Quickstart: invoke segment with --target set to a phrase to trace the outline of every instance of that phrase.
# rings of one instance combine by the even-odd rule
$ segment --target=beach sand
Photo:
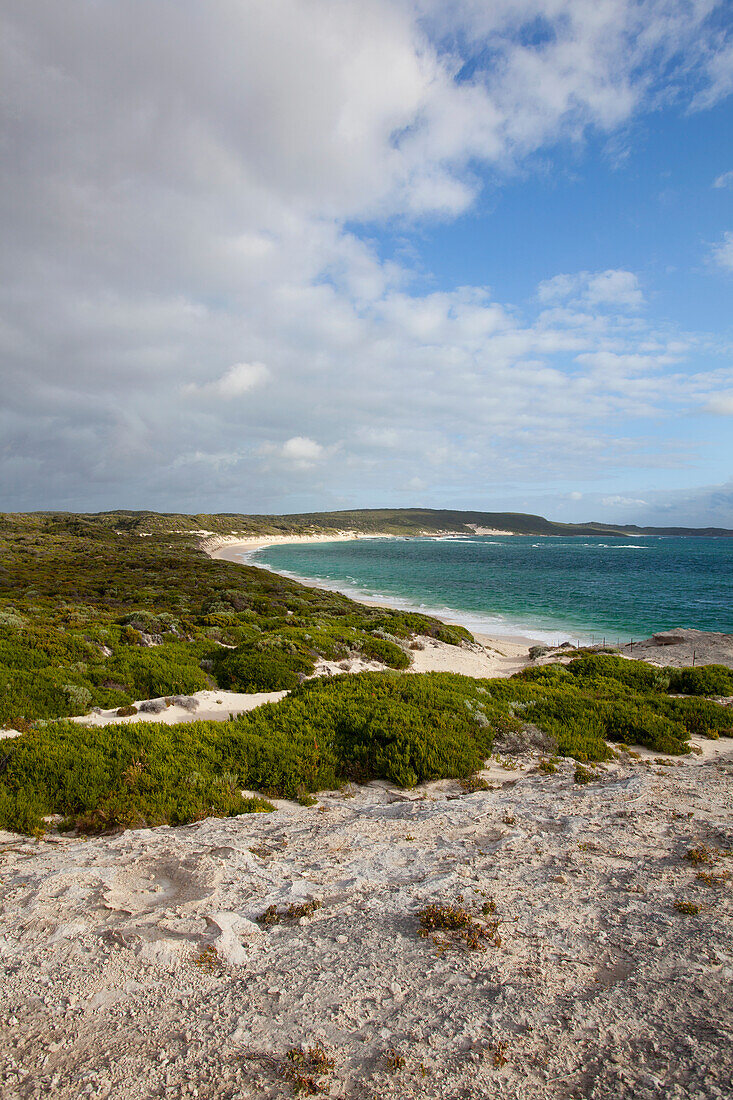
[[[556,774],[543,775],[524,757],[492,770],[495,789],[469,794],[452,781],[401,792],[386,781],[322,794],[313,808],[279,801],[277,812],[97,837],[47,835],[39,840],[0,833],[3,890],[0,945],[4,974],[0,1021],[0,1079],[6,1099],[231,1100],[247,1097],[280,1100],[301,1091],[298,1062],[288,1052],[322,1045],[334,1065],[325,1074],[304,1070],[329,1096],[365,1100],[458,1100],[468,1097],[514,1100],[726,1100],[733,1071],[729,990],[733,971],[733,913],[725,850],[731,849],[729,766],[686,757],[669,766],[607,763],[582,787],[573,782],[574,761],[563,761]],[[435,904],[466,906],[488,933],[478,951],[448,932],[420,937],[420,909]],[[269,927],[257,921],[268,908],[307,907]],[[706,850],[705,882],[685,853]]]

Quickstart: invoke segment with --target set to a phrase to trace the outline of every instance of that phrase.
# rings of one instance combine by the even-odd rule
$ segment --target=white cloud
[[[264,364],[259,362],[252,363],[238,363],[229,368],[221,377],[213,381],[200,385],[190,383],[183,387],[183,392],[188,395],[209,395],[223,399],[234,399],[244,395],[254,388],[263,384],[270,378],[270,372]]]
[[[602,505],[609,507],[629,507],[648,506],[648,502],[642,499],[636,499],[618,495],[604,497],[601,501]]]
[[[285,442],[282,447],[282,455],[286,458],[298,462],[305,462],[312,463],[320,458],[323,453],[323,447],[316,442],[306,437],[298,436],[290,439]]]
[[[202,507],[202,480],[191,471],[206,468],[206,506],[269,510],[303,506],[301,470],[317,470],[317,504],[360,486],[366,495],[384,492],[385,448],[398,486],[425,475],[448,495],[473,471],[490,468],[495,479],[532,479],[539,467],[552,477],[584,465],[683,462],[677,446],[652,448],[618,429],[623,416],[664,418],[731,389],[730,376],[697,377],[693,363],[662,379],[658,367],[683,356],[679,333],[660,331],[637,315],[643,298],[636,274],[624,269],[563,274],[539,288],[546,312],[526,315],[480,286],[424,294],[413,288],[410,271],[379,257],[348,225],[388,217],[408,226],[426,213],[448,218],[470,206],[486,171],[498,178],[590,133],[609,134],[658,102],[675,78],[683,101],[722,49],[707,23],[709,0],[495,0],[256,0],[197,4],[39,0],[5,7],[0,69],[6,113],[0,217],[0,344],[4,373],[0,421],[9,507],[106,506],[134,498],[159,507]]]
[[[283,461],[285,465],[297,470],[310,470],[325,458],[329,450],[312,439],[302,436],[295,436],[281,444],[265,443],[260,449],[260,454],[273,456]]]
[[[713,187],[717,189],[733,187],[733,169],[720,175],[713,181]]]
[[[643,296],[639,286],[637,276],[631,272],[620,270],[608,270],[594,275],[589,279],[587,288],[584,295],[584,299],[589,306],[609,305],[621,308],[638,309],[643,303]]]
[[[544,303],[561,303],[565,302],[592,309],[599,306],[608,306],[623,310],[638,310],[644,301],[637,277],[634,273],[624,270],[607,270],[601,272],[591,273],[585,271],[570,275],[566,274],[557,275],[539,284],[538,289],[538,299]]]
[[[712,247],[711,254],[713,261],[720,267],[728,271],[733,271],[733,231],[726,231],[721,241]]]
[[[733,390],[727,392],[723,392],[715,395],[710,398],[703,407],[705,412],[723,416],[733,415]]]

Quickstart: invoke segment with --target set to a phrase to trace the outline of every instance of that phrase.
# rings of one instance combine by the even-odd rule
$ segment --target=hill
[[[360,509],[280,515],[264,515],[231,513],[186,515],[178,513],[118,510],[93,514],[42,512],[0,516],[0,520],[11,521],[16,525],[56,532],[92,537],[116,532],[131,535],[175,534],[202,537],[209,535],[244,536],[350,532],[367,533],[371,532],[408,536],[441,533],[474,534],[476,528],[499,530],[521,535],[606,537],[679,536],[733,537],[733,530],[721,528],[662,527],[606,524],[595,522],[577,524],[556,522],[537,515],[520,513],[407,508],[403,509]]]

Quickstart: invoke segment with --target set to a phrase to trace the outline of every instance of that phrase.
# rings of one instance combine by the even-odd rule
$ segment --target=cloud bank
[[[0,417],[5,508],[114,506],[261,511],[358,503],[403,503],[413,493],[447,504],[470,485],[475,501],[493,485],[572,476],[574,471],[685,466],[690,450],[672,434],[660,443],[627,425],[692,409],[722,411],[733,384],[729,360],[703,338],[645,321],[645,287],[637,272],[621,269],[560,273],[540,283],[535,304],[521,309],[480,285],[417,293],[409,264],[383,260],[362,226],[398,220],[407,228],[468,211],[487,178],[499,183],[564,143],[578,146],[588,134],[613,134],[638,114],[673,100],[694,111],[719,101],[729,90],[728,50],[714,0],[510,0],[415,0],[207,0],[42,1],[5,7],[0,70],[4,87],[0,346],[4,379]],[[703,350],[707,366],[692,369],[689,356]],[[715,255],[727,267],[727,235]]]

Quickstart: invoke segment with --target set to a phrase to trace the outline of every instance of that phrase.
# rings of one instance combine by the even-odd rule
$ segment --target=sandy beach
[[[489,635],[472,631],[477,644],[473,647],[456,647],[428,638],[420,639],[425,648],[412,652],[413,661],[412,672],[438,671],[449,671],[475,677],[509,676],[522,669],[529,661],[529,648],[536,640],[515,635]],[[343,541],[352,541],[364,538],[394,538],[389,534],[364,534],[342,533],[334,536],[271,536],[248,539],[232,538],[210,539],[201,543],[201,547],[210,557],[243,564],[243,556],[265,546]],[[364,597],[349,594],[349,598],[366,605],[393,609],[391,605]],[[312,587],[326,587],[316,580],[303,578],[302,583]],[[452,625],[463,625],[456,620],[442,619]],[[257,565],[256,560],[245,564]]]
[[[333,534],[321,535],[258,536],[250,538],[244,538],[237,536],[217,536],[202,540],[200,544],[202,549],[211,557],[240,563],[243,554],[250,553],[265,546],[272,546],[290,544],[302,544],[355,541],[362,539],[384,538],[389,539],[400,536],[382,533],[368,533],[338,532]]]

